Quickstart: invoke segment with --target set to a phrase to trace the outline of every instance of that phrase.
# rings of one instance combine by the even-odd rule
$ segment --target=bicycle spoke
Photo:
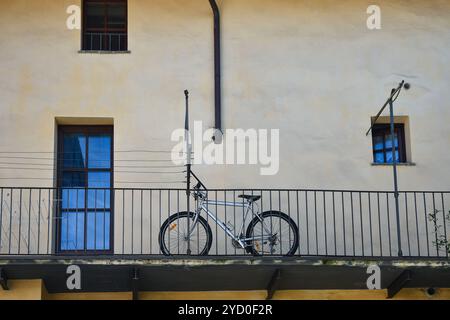
[[[164,242],[168,250],[171,255],[178,254],[188,254],[188,247],[192,255],[198,255],[204,252],[208,244],[209,236],[205,226],[200,221],[195,224],[193,219],[186,216],[181,216],[173,220],[166,229],[164,236]],[[191,231],[190,237],[188,230],[188,221]]]
[[[255,237],[252,243],[253,248],[258,255],[283,255],[290,254],[292,249],[296,244],[297,238],[290,235],[296,234],[296,232],[292,225],[283,217],[276,215],[270,215],[265,217],[264,217],[262,222],[260,221],[256,222],[253,228],[251,237]],[[268,228],[271,232],[267,233],[267,226],[272,226]],[[269,237],[261,239],[262,235]]]

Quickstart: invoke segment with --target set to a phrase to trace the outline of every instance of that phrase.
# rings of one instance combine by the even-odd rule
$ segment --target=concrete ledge
[[[381,289],[387,289],[398,276],[406,270],[411,270],[412,278],[406,287],[411,288],[450,288],[450,261],[434,260],[392,260],[378,261],[358,259],[351,260],[323,259],[174,259],[149,259],[145,260],[125,259],[77,259],[23,260],[2,260],[1,265],[10,279],[43,279],[49,294],[64,293],[71,293],[66,286],[67,274],[67,267],[71,265],[80,266],[82,287],[77,293],[104,292],[131,292],[133,288],[133,273],[137,268],[139,272],[139,293],[144,292],[172,292],[256,291],[266,291],[274,272],[279,269],[282,275],[277,284],[277,290],[366,290],[367,270],[368,266],[377,264],[381,271]]]
[[[215,266],[234,265],[249,266],[253,265],[258,266],[272,266],[276,265],[291,266],[347,266],[362,267],[375,264],[379,266],[408,267],[435,267],[450,268],[450,260],[437,259],[391,258],[382,259],[376,258],[302,258],[294,257],[272,258],[234,257],[201,257],[193,259],[189,257],[172,258],[150,257],[145,258],[129,257],[80,257],[75,258],[71,257],[40,257],[36,256],[23,258],[19,257],[13,257],[0,259],[0,266],[13,265],[67,265],[80,264],[84,265],[121,266],[183,266],[187,267],[206,266]]]
[[[79,50],[78,53],[81,54],[131,54],[131,51],[128,50],[124,51],[110,51],[92,50]]]
[[[372,166],[387,166],[391,167],[394,165],[391,163],[371,163]],[[397,163],[397,166],[416,166],[416,163],[410,162],[406,162],[408,163]]]

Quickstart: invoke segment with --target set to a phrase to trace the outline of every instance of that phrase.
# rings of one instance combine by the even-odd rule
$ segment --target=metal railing
[[[85,32],[83,36],[83,50],[88,51],[112,51],[110,52],[119,51],[124,51],[128,50],[128,40],[127,33],[109,33],[89,32]]]
[[[186,189],[65,189],[43,188],[0,188],[0,258],[15,256],[87,255],[130,256],[162,256],[159,240],[160,227],[174,213],[186,211],[187,205]],[[399,193],[400,206],[399,229],[397,225],[393,192],[332,190],[207,190],[208,198],[213,201],[245,201],[237,196],[244,194],[262,196],[257,202],[260,212],[271,211],[282,211],[298,225],[298,248],[294,256],[357,257],[385,258],[398,256],[397,230],[400,230],[401,245],[404,257],[448,259],[450,192],[411,191]],[[248,252],[238,247],[216,222],[203,212],[202,216],[212,229],[212,242],[208,256],[251,256]],[[254,215],[247,216],[247,221],[242,221],[245,216],[243,207],[216,206],[210,210],[231,229],[237,228],[244,222],[246,229]],[[195,210],[196,202],[193,197],[189,197],[191,211]]]

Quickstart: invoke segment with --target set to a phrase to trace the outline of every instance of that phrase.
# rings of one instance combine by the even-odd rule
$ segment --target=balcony
[[[205,209],[201,214],[211,231],[211,240],[207,253],[203,250],[205,234],[195,229],[188,241],[181,225],[177,223],[164,224],[169,217],[188,211],[195,212],[202,198],[186,197],[186,189],[102,189],[0,188],[0,269],[6,270],[9,278],[44,278],[50,292],[65,292],[66,266],[73,264],[81,265],[88,279],[83,290],[130,290],[131,279],[141,279],[141,286],[149,290],[214,290],[258,289],[265,286],[282,270],[281,288],[329,288],[331,282],[334,288],[365,288],[366,270],[368,265],[375,263],[383,269],[383,286],[387,288],[406,271],[414,270],[414,279],[410,286],[450,286],[448,255],[450,192],[404,191],[399,193],[399,216],[397,220],[393,191],[309,190],[208,190],[203,193],[207,200],[202,202]],[[259,238],[249,242],[247,229],[258,212],[284,212],[298,226],[297,235],[280,227],[277,221],[271,223],[270,228],[277,237],[277,244],[293,243],[291,239],[298,238],[298,247],[286,257],[284,249],[274,249],[262,230]],[[160,230],[164,225],[173,238],[166,238],[166,250],[161,244]],[[238,197],[243,194],[261,197],[254,202]],[[245,239],[244,247],[239,245],[239,239]],[[175,270],[180,277],[173,277]]]
[[[394,193],[386,191],[304,190],[287,190],[207,190],[209,216],[204,210],[201,215],[210,227],[212,234],[212,241],[209,251],[203,256],[237,257],[253,255],[239,246],[223,230],[224,225],[234,234],[245,233],[248,225],[258,212],[281,211],[291,218],[298,227],[298,248],[292,255],[300,257],[347,257],[394,258],[399,256],[399,240],[404,258],[427,259],[448,259],[448,251],[444,241],[449,238],[448,212],[450,208],[450,192],[399,192],[399,226],[396,215]],[[160,256],[171,257],[188,254],[179,248],[168,255],[160,250],[159,235],[161,226],[171,215],[187,211],[186,189],[104,189],[0,188],[0,257],[55,256],[60,255],[83,256]],[[246,200],[238,197],[242,194],[261,196],[251,206],[251,210],[247,213]],[[257,256],[279,256],[283,254],[268,249],[260,251]],[[190,197],[189,205],[192,212],[197,208],[195,199]],[[293,234],[280,234],[280,242]],[[198,235],[193,232],[191,241],[196,242]],[[198,256],[193,248],[191,257]],[[179,230],[176,236],[180,238]]]

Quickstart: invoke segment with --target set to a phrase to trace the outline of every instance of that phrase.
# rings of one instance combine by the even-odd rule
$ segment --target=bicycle
[[[164,222],[160,230],[159,241],[161,252],[167,256],[184,254],[204,256],[208,254],[212,245],[213,235],[207,220],[200,215],[203,211],[232,239],[232,244],[235,248],[242,249],[255,256],[269,255],[290,256],[294,255],[299,245],[299,236],[297,224],[285,213],[278,211],[268,211],[260,213],[257,203],[262,197],[258,195],[239,195],[243,202],[235,202],[208,200],[208,190],[200,180],[193,174],[198,183],[193,190],[192,194],[195,200],[196,206],[195,212],[179,212],[172,215]],[[218,218],[209,208],[218,206],[229,206],[242,208],[245,213],[238,233],[234,233],[232,228]],[[244,236],[245,221],[251,211],[253,218],[250,222]]]

